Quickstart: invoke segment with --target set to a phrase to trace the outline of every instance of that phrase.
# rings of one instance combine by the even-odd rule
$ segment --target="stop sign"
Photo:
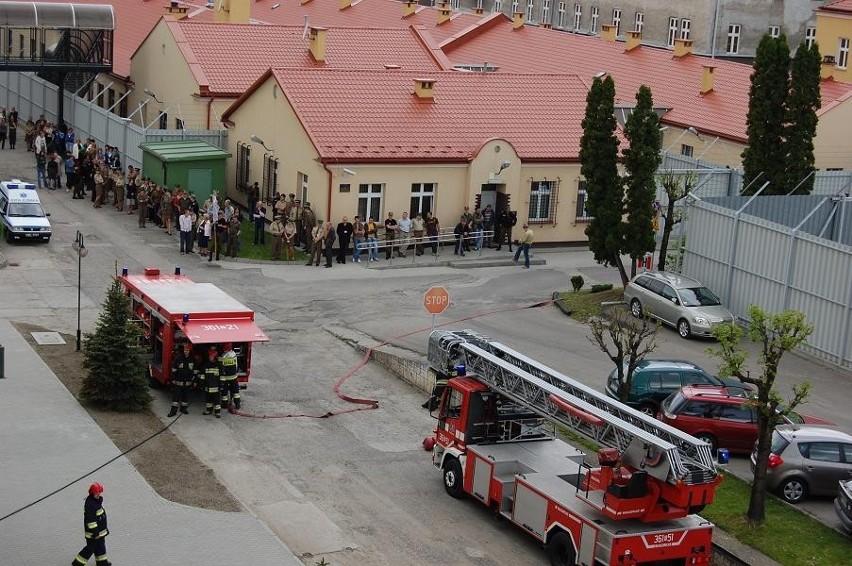
[[[424,308],[429,313],[435,315],[443,313],[449,307],[449,293],[443,286],[437,286],[429,289],[424,296]]]

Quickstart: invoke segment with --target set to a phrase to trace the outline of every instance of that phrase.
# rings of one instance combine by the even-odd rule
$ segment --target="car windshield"
[[[773,454],[780,455],[789,444],[786,438],[782,435],[776,430],[773,433],[771,441],[771,453]]]
[[[39,203],[10,203],[7,216],[12,217],[44,217],[45,215],[44,211]]]
[[[684,288],[678,290],[681,300],[682,305],[687,307],[708,306],[716,306],[721,304],[719,299],[706,287],[696,287],[694,288]]]

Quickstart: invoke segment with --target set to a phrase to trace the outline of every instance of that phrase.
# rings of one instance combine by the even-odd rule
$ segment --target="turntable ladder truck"
[[[515,523],[544,544],[552,565],[673,565],[710,564],[713,525],[696,514],[712,501],[719,481],[709,445],[612,399],[528,357],[472,331],[435,330],[430,334],[428,358],[431,370],[447,380],[438,410],[438,423],[431,440],[433,465],[442,471],[446,491],[453,497],[472,496],[506,519]],[[585,454],[557,438],[557,425],[582,434],[600,446],[596,468],[585,462]]]

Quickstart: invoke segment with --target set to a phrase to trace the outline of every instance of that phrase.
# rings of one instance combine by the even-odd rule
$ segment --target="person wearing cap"
[[[284,243],[284,234],[285,226],[281,215],[276,215],[270,229],[273,240],[272,253],[272,260],[278,260],[280,257],[282,247]]]
[[[320,266],[320,261],[322,254],[322,247],[324,234],[322,221],[313,227],[309,235],[312,244],[309,246],[310,252],[306,266],[310,266],[314,261],[316,266]]]
[[[298,199],[293,199],[292,204],[287,215],[287,219],[289,222],[293,222],[296,227],[296,234],[294,242],[296,246],[302,245],[305,247],[305,251],[309,251],[310,245],[309,240],[306,240],[306,235],[302,231],[302,210],[301,201]],[[310,238],[310,233],[308,233],[307,238]]]
[[[308,246],[310,245],[306,240],[308,235],[312,233],[314,227],[322,225],[317,218],[309,202],[305,202],[301,212],[302,233],[304,236],[300,236],[298,240],[305,242],[305,247],[306,251],[313,250]]]
[[[517,246],[514,257],[514,263],[518,262],[520,253],[523,252],[525,261],[524,268],[528,270],[530,266],[529,261],[529,251],[533,242],[534,236],[534,232],[530,229],[528,224],[524,223],[522,227],[524,231],[524,238],[516,242]]]
[[[294,249],[297,231],[296,226],[294,222],[289,221],[285,224],[283,236],[287,261],[293,261],[295,258],[295,251]]]
[[[188,400],[189,392],[196,381],[196,367],[195,358],[192,352],[192,346],[190,342],[185,342],[172,359],[171,376],[172,398],[170,411],[167,416],[170,418],[176,416],[179,409],[182,414],[188,414]]]
[[[256,199],[253,206],[254,239],[254,245],[265,245],[265,240],[266,208],[262,200]],[[280,213],[276,215],[280,218]]]
[[[72,562],[72,566],[85,566],[88,562],[90,557],[94,555],[97,566],[112,566],[107,557],[105,540],[109,533],[106,513],[103,507],[103,486],[99,483],[93,483],[89,488],[89,493],[85,500],[84,509],[85,546],[76,556]]]
[[[220,418],[221,406],[221,394],[220,390],[221,378],[223,368],[218,356],[217,348],[214,346],[209,346],[207,358],[201,366],[201,377],[205,394],[205,408],[204,415],[215,414],[216,418]]]

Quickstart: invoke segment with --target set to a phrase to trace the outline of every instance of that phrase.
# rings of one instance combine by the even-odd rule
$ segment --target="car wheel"
[[[710,445],[711,450],[714,454],[717,448],[716,444],[716,440],[714,436],[708,433],[700,433],[695,436],[696,438]]]
[[[646,403],[639,406],[639,410],[643,413],[652,417],[656,416],[657,409],[655,405],[648,403]]]
[[[632,315],[637,318],[641,318],[643,315],[643,311],[642,306],[638,299],[633,299],[630,304],[630,310]]]
[[[678,332],[682,338],[687,339],[691,336],[691,328],[687,320],[683,319],[679,319],[677,326]]]
[[[779,488],[779,493],[786,502],[793,504],[798,504],[807,496],[808,488],[807,484],[802,478],[794,477],[784,481]]]
[[[444,464],[443,471],[444,485],[445,489],[449,495],[455,498],[461,498],[463,495],[463,487],[462,468],[460,462],[455,458],[450,457]]]
[[[576,563],[576,552],[572,542],[568,534],[563,531],[554,534],[547,543],[547,552],[551,566],[574,566]]]

